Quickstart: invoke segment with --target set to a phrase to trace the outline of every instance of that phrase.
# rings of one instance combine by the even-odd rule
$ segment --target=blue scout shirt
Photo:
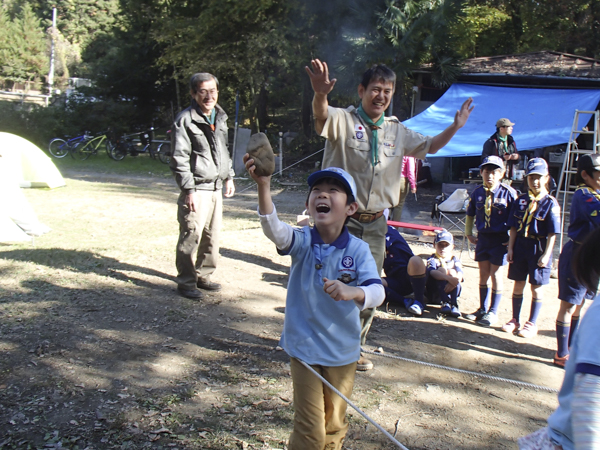
[[[598,333],[598,324],[600,320],[600,296],[596,296],[582,320],[571,346],[569,358],[565,368],[565,374],[563,384],[558,395],[559,407],[548,419],[548,429],[550,438],[563,447],[564,450],[571,450],[575,449],[572,423],[572,413],[571,406],[575,381],[575,374],[580,373],[588,373],[600,376],[600,333]]]
[[[518,236],[523,236],[527,233],[526,237],[535,238],[547,237],[550,233],[560,233],[560,207],[556,199],[548,194],[539,201],[536,209],[533,214],[533,218],[528,225],[521,228],[524,216],[529,207],[530,201],[529,192],[519,196],[512,206],[508,221],[508,227],[515,227],[518,231]]]
[[[408,262],[414,254],[405,240],[395,227],[389,226],[386,235],[386,257],[383,265],[383,269],[387,277],[393,278],[395,276],[405,273],[407,268]]]
[[[568,230],[568,237],[576,242],[581,242],[588,233],[600,226],[600,193],[591,189],[584,185],[577,188],[573,196],[570,212],[570,222]]]
[[[333,367],[345,365],[358,361],[360,357],[360,336],[361,328],[358,307],[354,301],[336,301],[323,291],[323,277],[332,280],[340,280],[351,286],[366,286],[372,284],[381,284],[381,279],[367,243],[349,234],[346,226],[338,238],[332,244],[325,244],[315,228],[305,227],[301,229],[294,229],[292,242],[286,251],[279,250],[279,254],[289,254],[292,258],[287,294],[284,326],[279,345],[291,356],[313,365],[320,365]]]
[[[475,217],[475,223],[478,233],[499,233],[506,232],[510,229],[507,223],[510,209],[517,196],[516,191],[511,187],[503,183],[499,183],[491,192],[492,198],[492,203],[490,221],[490,225],[486,226],[485,213],[486,191],[483,185],[478,186],[471,194],[466,214]]]

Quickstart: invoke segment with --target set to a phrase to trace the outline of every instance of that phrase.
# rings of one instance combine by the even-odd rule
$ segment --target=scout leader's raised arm
[[[453,123],[443,131],[437,135],[433,137],[430,149],[428,153],[433,154],[443,147],[449,142],[459,129],[465,125],[474,107],[472,104],[473,100],[470,96],[462,105],[460,109],[456,112]]]
[[[308,66],[304,67],[310,79],[314,93],[313,102],[313,113],[315,120],[315,129],[319,135],[322,131],[328,116],[328,104],[327,95],[332,91],[337,79],[329,80],[329,76],[327,64],[317,59],[311,60],[312,71]]]

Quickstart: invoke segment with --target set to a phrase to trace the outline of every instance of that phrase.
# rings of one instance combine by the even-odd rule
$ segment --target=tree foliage
[[[3,78],[13,81],[31,81],[39,78],[46,74],[48,69],[47,40],[41,27],[39,19],[34,15],[30,6],[25,4],[19,13],[11,20],[5,12],[0,9],[0,74]]]
[[[0,0],[0,69],[3,75],[22,80],[38,78],[47,73],[48,38],[46,32],[51,22],[53,4],[58,9],[57,62],[57,76],[76,76],[92,78],[94,86],[90,93],[97,102],[107,102],[112,115],[119,107],[128,111],[129,121],[134,125],[148,124],[155,120],[171,121],[173,115],[189,104],[188,79],[193,72],[209,71],[220,79],[220,102],[232,115],[237,91],[245,116],[254,130],[277,129],[302,129],[308,137],[311,133],[311,88],[303,68],[314,58],[325,59],[338,82],[330,100],[333,105],[345,105],[356,101],[356,88],[365,69],[374,63],[385,62],[398,73],[395,107],[409,110],[414,70],[426,66],[433,70],[433,82],[440,86],[449,85],[458,74],[460,61],[465,58],[545,50],[553,50],[600,58],[600,0],[415,0],[181,0],[55,0],[52,4],[42,0]]]

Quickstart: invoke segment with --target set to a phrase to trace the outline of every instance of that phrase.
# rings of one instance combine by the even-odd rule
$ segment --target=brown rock
[[[248,143],[247,152],[254,161],[255,167],[256,165],[255,174],[259,176],[268,176],[272,175],[275,169],[275,156],[267,136],[263,133],[257,133],[252,135]]]

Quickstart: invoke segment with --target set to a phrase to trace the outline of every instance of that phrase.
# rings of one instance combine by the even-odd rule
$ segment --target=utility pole
[[[56,24],[56,9],[54,6],[53,11],[52,19],[51,38],[51,44],[50,65],[48,77],[48,91],[49,95],[53,95],[54,73],[55,50]]]

